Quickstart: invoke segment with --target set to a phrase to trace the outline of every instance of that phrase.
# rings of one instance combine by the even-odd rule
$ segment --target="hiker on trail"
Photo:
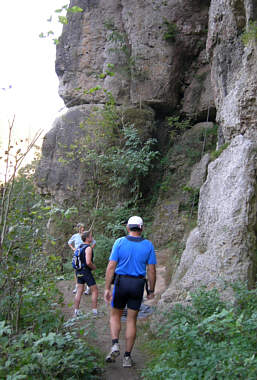
[[[124,309],[127,305],[127,311],[125,353],[123,359],[123,367],[132,367],[131,352],[135,342],[136,336],[136,327],[137,317],[143,297],[145,282],[146,268],[149,282],[149,288],[147,296],[148,300],[154,298],[154,293],[156,278],[156,257],[153,244],[149,240],[142,238],[143,225],[143,221],[141,217],[137,216],[133,216],[128,220],[127,227],[128,235],[116,240],[113,246],[106,271],[104,299],[107,303],[111,302],[110,323],[112,342],[111,350],[106,358],[106,362],[114,362],[116,357],[120,355],[119,338],[121,327],[121,317]],[[111,284],[115,273],[113,293],[111,290]]]
[[[92,300],[92,311],[95,316],[98,312],[97,309],[98,289],[94,278],[91,271],[97,269],[93,261],[94,256],[93,251],[91,245],[93,241],[92,231],[86,231],[81,235],[82,243],[79,248],[82,248],[80,257],[81,257],[82,268],[80,270],[76,270],[77,286],[77,291],[75,296],[74,309],[75,316],[79,315],[79,308],[81,297],[84,291],[85,283],[90,288]]]
[[[68,242],[69,247],[74,251],[83,243],[81,236],[85,231],[85,227],[83,223],[78,223],[77,226],[78,233],[72,235]],[[90,294],[90,289],[87,285],[86,291],[85,289],[85,294],[88,295]],[[73,292],[75,294],[77,290],[77,281],[74,289]],[[93,249],[96,243],[93,239],[92,245],[91,245]],[[77,280],[76,277],[76,273],[74,273],[75,278],[75,282]]]

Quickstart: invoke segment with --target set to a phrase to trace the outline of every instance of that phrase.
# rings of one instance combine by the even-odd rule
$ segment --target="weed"
[[[229,143],[226,143],[222,145],[219,149],[212,152],[211,153],[211,160],[214,160],[219,157],[224,150],[229,146]]]
[[[176,37],[178,32],[177,25],[175,23],[171,22],[167,21],[169,20],[164,20],[164,24],[166,25],[167,30],[168,31],[164,32],[163,39],[169,42],[175,42]]]
[[[205,287],[201,288],[191,295],[192,301],[191,305],[185,306],[177,304],[170,310],[163,314],[163,323],[159,323],[156,327],[155,335],[147,344],[151,359],[143,373],[143,379],[155,379],[162,380],[171,379],[178,380],[182,379],[199,380],[231,380],[231,373],[235,379],[255,379],[257,371],[256,346],[256,329],[257,315],[256,311],[257,289],[247,290],[246,286],[238,286],[234,286],[236,301],[235,305],[225,304],[221,299],[217,290],[206,291]]]
[[[248,28],[245,30],[241,37],[243,44],[246,46],[252,41],[256,42],[257,40],[257,22],[255,21],[250,21],[249,24]]]

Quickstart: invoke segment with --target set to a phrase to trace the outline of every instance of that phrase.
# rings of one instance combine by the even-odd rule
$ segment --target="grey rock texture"
[[[249,0],[245,1],[241,0],[236,1],[226,0],[215,0],[211,2],[209,14],[209,30],[207,42],[207,50],[209,58],[212,62],[212,82],[215,95],[215,101],[217,109],[217,120],[222,126],[223,132],[226,142],[238,134],[247,134],[248,137],[256,135],[257,116],[257,102],[256,98],[257,90],[257,50],[256,41],[249,42],[248,46],[244,46],[242,42],[242,35],[244,28],[248,28],[250,20],[256,20],[256,10],[257,6],[255,0]]]
[[[211,67],[207,60],[206,56],[206,52],[207,51],[203,50],[196,61],[191,66],[195,66],[195,70],[190,70],[186,75],[186,80],[188,84],[184,91],[184,96],[182,102],[182,113],[186,114],[190,118],[203,121],[215,120],[216,108],[214,100],[212,87],[211,80]]]
[[[42,147],[42,157],[35,175],[35,181],[41,194],[52,194],[57,202],[61,203],[66,199],[72,197],[79,198],[81,194],[85,191],[87,172],[78,152],[79,143],[85,136],[88,132],[87,120],[93,111],[93,105],[83,105],[74,107],[65,114],[56,120],[52,129],[45,135]]]
[[[200,193],[197,227],[189,235],[180,263],[169,287],[162,297],[161,304],[189,300],[189,292],[202,285],[208,288],[217,287],[223,292],[223,297],[231,299],[232,293],[230,288],[224,288],[224,283],[239,280],[247,282],[250,287],[255,285],[257,271],[256,264],[256,169],[257,103],[256,99],[257,89],[257,69],[256,60],[257,46],[255,40],[250,41],[245,47],[242,42],[242,34],[249,26],[251,20],[257,20],[257,5],[255,0],[213,0],[210,5],[209,16],[209,26],[207,44],[207,56],[211,65],[211,76],[219,126],[217,147],[221,149],[223,142],[231,142],[228,148],[213,162],[208,167],[208,176],[206,182],[202,185]]]
[[[210,154],[205,152],[215,149],[215,136],[210,133],[214,128],[214,124],[210,122],[208,123],[198,123],[184,133],[171,149],[168,158],[170,163],[163,177],[163,185],[164,189],[160,191],[160,195],[154,211],[154,217],[151,238],[158,247],[173,242],[183,242],[184,238],[187,233],[186,226],[192,212],[192,199],[190,199],[190,194],[183,189],[186,186],[199,190],[206,178],[208,164],[210,160]],[[204,144],[204,136],[207,138]]]
[[[68,13],[69,23],[64,26],[60,42],[57,46],[56,71],[59,78],[59,93],[70,111],[55,123],[53,130],[48,133],[43,146],[41,162],[36,177],[37,184],[43,193],[50,193],[58,200],[68,199],[72,193],[69,188],[85,189],[82,166],[76,158],[70,165],[59,161],[60,156],[67,153],[72,142],[74,129],[82,138],[84,131],[78,127],[81,120],[88,118],[94,105],[102,105],[107,101],[110,91],[118,104],[129,108],[125,115],[127,121],[136,125],[141,131],[143,138],[155,136],[153,129],[153,123],[159,111],[169,113],[178,107],[185,93],[185,100],[183,113],[191,117],[206,119],[210,104],[214,104],[210,83],[210,68],[206,60],[205,47],[207,32],[209,2],[185,0],[178,2],[174,0],[164,0],[156,3],[149,0],[132,1],[116,0],[105,1],[71,0],[70,6],[77,5],[83,9],[82,13]],[[170,28],[175,27],[174,38],[170,30]],[[137,112],[133,111],[132,105],[137,106]],[[171,33],[171,37],[167,37],[167,33]],[[74,184],[72,178],[76,178]]]
[[[177,270],[172,280],[171,285],[162,296],[161,303],[168,303],[188,299],[189,293],[201,285],[205,285],[210,289],[214,287],[222,290],[224,297],[231,298],[231,291],[229,287],[224,290],[224,283],[237,280],[248,281],[250,286],[255,283],[256,265],[255,251],[256,247],[256,213],[257,209],[256,186],[256,144],[241,135],[233,139],[229,147],[213,162],[209,165],[207,180],[201,188],[197,227],[191,232]]]
[[[60,80],[59,93],[68,107],[85,103],[101,103],[106,101],[106,94],[101,88],[93,94],[84,92],[99,85],[106,90],[111,91],[118,103],[137,103],[145,102],[156,108],[176,107],[180,101],[182,91],[189,87],[197,70],[202,75],[201,66],[205,67],[206,78],[201,77],[205,83],[198,87],[194,94],[196,104],[189,107],[188,100],[184,110],[191,113],[205,112],[209,103],[202,94],[208,89],[208,98],[211,98],[210,81],[206,59],[199,54],[204,51],[207,32],[209,2],[185,0],[181,1],[171,0],[166,0],[155,2],[151,0],[132,0],[128,2],[124,0],[99,0],[95,2],[86,0],[71,1],[71,5],[79,5],[85,12],[69,16],[70,23],[64,27],[60,43],[57,48],[56,71]],[[114,76],[107,76],[102,79],[98,76],[109,71],[115,72]],[[166,37],[170,29],[175,26],[175,32]]]
[[[199,162],[194,165],[192,169],[188,186],[193,188],[196,189],[200,189],[205,180],[207,175],[208,165],[211,159],[209,153],[206,153]]]

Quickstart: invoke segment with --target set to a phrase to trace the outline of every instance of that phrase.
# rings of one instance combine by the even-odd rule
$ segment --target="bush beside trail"
[[[257,328],[257,289],[249,290],[244,285],[234,284],[235,303],[229,305],[221,301],[216,290],[208,292],[200,288],[192,297],[192,305],[188,306],[177,305],[163,315],[164,323],[157,326],[156,336],[147,343],[148,351],[154,357],[143,372],[143,378],[163,380],[172,379],[179,380],[183,379],[198,380],[228,380],[235,379],[254,380],[257,376],[257,360],[256,356],[257,346],[256,336]]]

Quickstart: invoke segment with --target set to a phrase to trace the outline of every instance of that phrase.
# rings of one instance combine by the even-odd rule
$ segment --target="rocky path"
[[[87,339],[98,348],[105,356],[108,352],[111,345],[111,340],[109,326],[109,307],[104,303],[103,299],[104,285],[99,285],[99,316],[95,317],[91,316],[91,297],[89,296],[83,295],[80,307],[80,310],[87,315],[86,322],[83,318],[79,323],[83,326],[85,325],[88,330]],[[144,353],[140,351],[138,347],[140,342],[144,340],[144,336],[140,331],[146,318],[138,318],[138,332],[139,332],[135,346],[132,353],[132,357],[134,364],[132,368],[122,368],[122,357],[124,350],[125,319],[122,323],[122,327],[120,339],[121,352],[121,356],[117,358],[115,363],[106,363],[105,370],[102,379],[105,380],[140,380],[140,372],[144,367],[146,362],[146,358]],[[58,286],[64,296],[64,304],[63,311],[66,320],[67,320],[73,317],[73,307],[74,295],[72,292],[74,285],[74,281],[67,281],[63,280],[58,283]],[[157,273],[156,296],[154,300],[149,301],[144,298],[144,305],[154,307],[158,299],[165,289],[166,288],[165,279],[165,266],[161,257],[160,263],[157,267]]]

